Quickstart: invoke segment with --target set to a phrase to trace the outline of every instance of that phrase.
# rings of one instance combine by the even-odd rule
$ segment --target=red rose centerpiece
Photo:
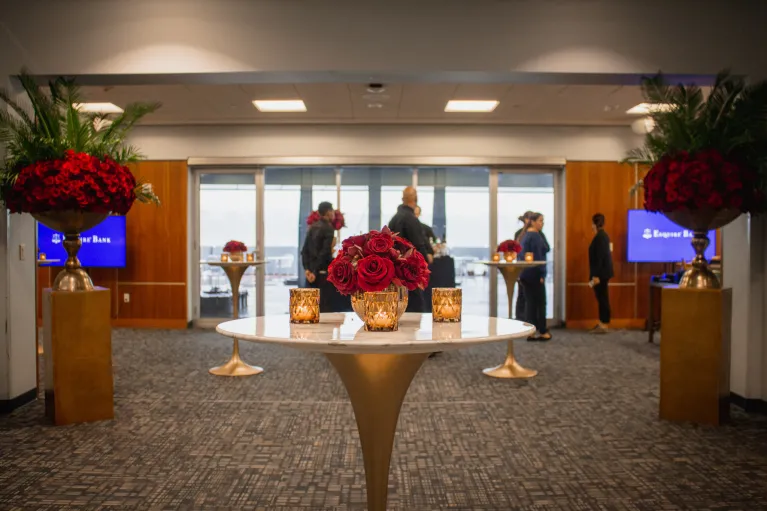
[[[63,246],[67,253],[65,268],[56,278],[52,287],[57,291],[88,291],[93,289],[93,283],[76,256],[81,245],[80,233],[96,226],[110,214],[123,215],[128,213],[135,201],[160,204],[149,184],[137,180],[125,164],[140,159],[140,154],[125,141],[131,127],[144,116],[158,108],[159,104],[130,104],[118,115],[108,118],[108,114],[81,112],[78,105],[82,102],[78,87],[72,81],[61,78],[52,81],[46,91],[41,91],[34,79],[22,72],[19,77],[35,115],[27,114],[27,105],[16,102],[7,93],[0,94],[0,99],[14,115],[0,116],[0,132],[4,133],[7,151],[0,174],[0,199],[11,213],[29,213],[39,222],[64,235]]]
[[[719,280],[709,269],[703,254],[709,243],[707,231],[723,227],[743,213],[757,214],[765,210],[765,180],[767,168],[767,120],[764,113],[767,109],[767,82],[747,84],[744,79],[722,71],[705,101],[701,89],[695,85],[668,86],[661,75],[644,79],[642,87],[655,128],[647,134],[644,147],[630,152],[625,161],[649,166],[650,170],[639,185],[644,187],[645,208],[650,211],[662,213],[675,223],[694,232],[692,244],[696,254],[691,267],[680,280],[680,287],[695,288],[720,288]]]
[[[243,242],[234,240],[230,240],[225,244],[224,248],[224,252],[229,254],[229,257],[232,262],[243,262],[243,255],[247,250],[247,246]]]
[[[334,210],[334,217],[331,223],[334,230],[338,231],[346,226],[344,216],[339,210]],[[314,211],[306,218],[306,223],[310,226],[321,219],[321,217],[318,211]]]
[[[506,261],[513,261],[522,249],[521,245],[516,240],[510,239],[504,241],[499,244],[496,251],[504,253]]]
[[[367,234],[349,237],[343,241],[341,251],[328,267],[328,279],[343,295],[352,295],[352,306],[360,318],[364,318],[362,292],[398,291],[400,295],[398,313],[400,317],[407,306],[407,290],[424,289],[428,286],[430,272],[426,260],[408,241],[391,232],[387,226],[380,231],[372,231]]]

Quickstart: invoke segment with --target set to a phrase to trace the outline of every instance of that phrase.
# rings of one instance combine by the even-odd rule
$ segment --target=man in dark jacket
[[[319,203],[318,212],[321,218],[309,227],[301,253],[306,279],[310,287],[320,289],[320,312],[331,312],[333,307],[334,288],[327,280],[327,269],[333,258],[332,250],[333,250],[334,231],[331,221],[335,217],[335,212],[331,203],[327,202]]]
[[[592,225],[595,235],[589,247],[590,286],[593,287],[598,304],[599,312],[599,323],[590,332],[596,334],[602,334],[607,333],[611,317],[608,288],[608,282],[614,276],[610,238],[604,230],[605,218],[603,214],[598,213],[592,216]]]
[[[423,228],[421,223],[415,215],[415,209],[417,206],[417,193],[414,187],[407,187],[403,192],[403,202],[398,208],[397,213],[393,216],[388,225],[389,228],[403,238],[411,242],[418,251],[422,254],[430,265],[433,261],[433,257],[430,245],[424,234]],[[421,290],[417,290],[409,292],[407,312],[424,312],[424,307],[423,294]]]
[[[434,254],[432,243],[436,238],[435,234],[432,227],[420,221],[421,211],[421,207],[417,205],[414,209],[415,214],[421,224],[424,235],[426,239],[429,253]]]

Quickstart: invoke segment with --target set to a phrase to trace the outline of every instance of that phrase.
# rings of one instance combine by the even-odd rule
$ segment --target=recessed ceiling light
[[[497,100],[449,100],[445,107],[445,112],[485,112],[485,113],[494,111],[499,103]]]
[[[81,112],[100,113],[123,113],[124,110],[112,103],[76,103],[72,105],[76,109]]]
[[[299,99],[295,100],[254,100],[253,103],[258,110],[262,112],[306,112],[307,110],[304,101]]]
[[[651,113],[662,112],[669,112],[674,108],[673,105],[667,104],[661,104],[645,103],[641,103],[626,111],[627,114],[634,115],[647,115]]]
[[[381,103],[368,103],[367,106],[368,108],[373,109],[379,109],[383,108],[384,105]]]

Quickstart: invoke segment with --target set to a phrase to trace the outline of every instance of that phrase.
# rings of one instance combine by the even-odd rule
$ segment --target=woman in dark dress
[[[602,334],[607,333],[611,317],[608,288],[608,282],[613,276],[613,266],[610,239],[604,229],[605,219],[604,214],[598,213],[592,216],[592,225],[595,235],[589,247],[590,285],[593,289],[598,303],[599,313],[599,322],[590,332],[596,334]]]
[[[525,269],[520,276],[520,281],[525,297],[525,320],[535,326],[537,330],[536,334],[527,339],[531,341],[549,341],[552,337],[546,325],[546,297],[545,280],[547,273],[546,264]],[[522,254],[532,253],[534,261],[546,261],[546,255],[549,249],[547,243],[541,233],[544,223],[544,216],[539,213],[532,213],[529,218],[526,231],[522,237]]]

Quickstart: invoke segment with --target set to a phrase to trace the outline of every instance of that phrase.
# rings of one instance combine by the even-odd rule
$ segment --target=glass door
[[[543,232],[551,248],[547,255],[547,275],[546,280],[547,306],[547,318],[554,319],[555,289],[555,258],[556,244],[555,229],[557,220],[555,213],[554,174],[550,173],[524,173],[519,171],[497,170],[496,215],[496,244],[507,239],[513,239],[518,230],[523,227],[519,219],[526,211],[541,212],[545,218]],[[509,307],[505,284],[499,271],[496,276],[496,305],[493,314],[499,317],[509,317]],[[515,286],[512,311],[514,311],[518,293],[518,286]],[[512,317],[517,316],[512,312]]]
[[[198,231],[195,246],[199,262],[196,290],[196,319],[224,319],[232,317],[232,290],[228,279],[222,268],[206,265],[205,261],[220,261],[224,246],[230,240],[243,241],[247,246],[249,252],[258,251],[257,218],[258,207],[257,170],[237,172],[203,172],[196,174]],[[252,317],[258,313],[257,291],[257,271],[250,267],[243,276],[240,286],[239,317]]]

